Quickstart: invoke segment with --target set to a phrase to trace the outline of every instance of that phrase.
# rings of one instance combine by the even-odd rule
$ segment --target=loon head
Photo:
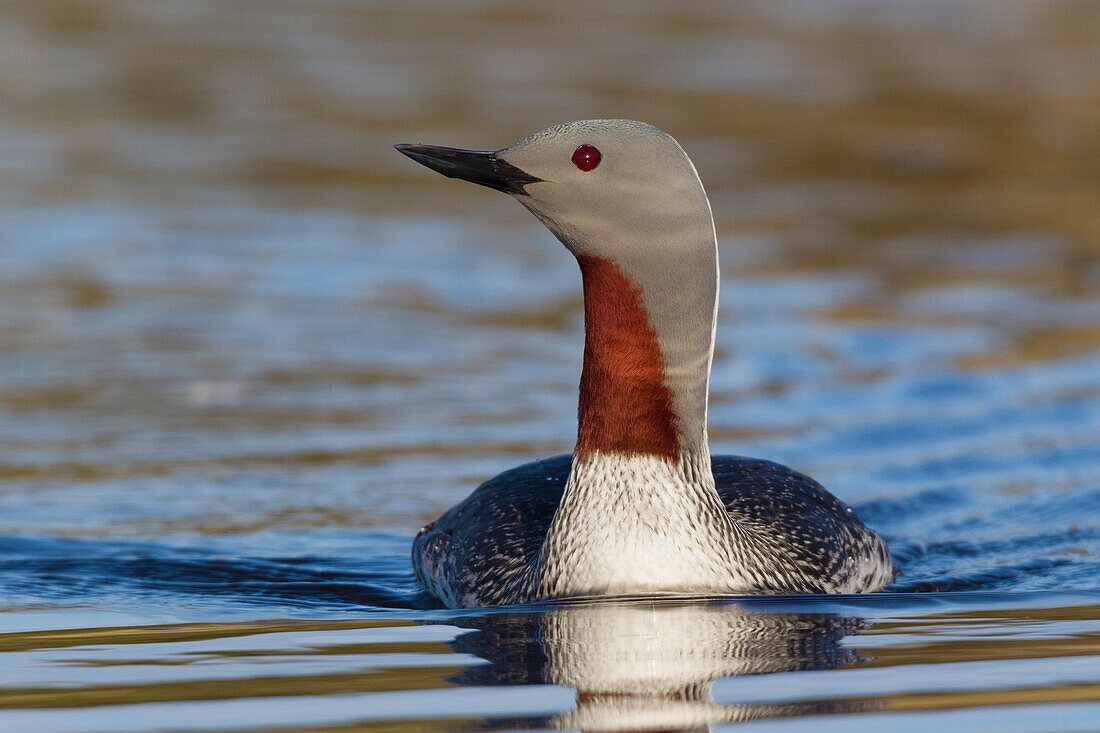
[[[622,262],[677,254],[696,245],[698,237],[682,237],[687,232],[713,234],[710,206],[691,159],[670,135],[646,123],[630,120],[587,120],[552,126],[496,151],[476,151],[425,145],[401,144],[395,148],[414,160],[449,177],[463,179],[509,193],[532,212],[577,256],[594,256]]]
[[[497,151],[477,151],[416,144],[397,145],[399,152],[444,175],[470,181],[510,194],[532,212],[578,258],[584,285],[586,339],[579,411],[578,458],[593,452],[655,455],[670,459],[706,450],[707,385],[712,356],[718,285],[715,234],[709,201],[690,158],[670,135],[646,123],[629,120],[586,120],[549,127]]]

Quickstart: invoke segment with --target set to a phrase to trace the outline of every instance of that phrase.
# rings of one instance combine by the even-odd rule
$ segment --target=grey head
[[[511,194],[538,217],[575,255],[592,255],[617,259],[634,251],[658,248],[665,251],[688,246],[677,237],[693,225],[713,231],[710,206],[691,160],[671,136],[647,123],[630,120],[586,120],[549,127],[497,151],[475,151],[426,145],[401,144],[395,147],[403,154],[446,176],[463,179]],[[578,159],[583,148],[592,150],[587,159]]]
[[[709,202],[691,159],[669,134],[638,120],[583,120],[550,127],[496,151],[475,151],[416,144],[396,145],[400,152],[443,175],[467,180],[510,194],[526,207],[577,257],[585,274],[586,324],[594,311],[589,311],[590,285],[585,263],[611,263],[638,296],[660,348],[660,358],[678,436],[677,450],[706,450],[707,385],[712,353],[718,287],[715,233]],[[589,345],[586,341],[586,368],[589,362]],[[622,364],[621,354],[611,360]]]

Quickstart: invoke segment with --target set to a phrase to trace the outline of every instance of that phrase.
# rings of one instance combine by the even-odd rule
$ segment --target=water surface
[[[11,1],[0,16],[0,504],[0,727],[44,731],[426,728],[766,729],[1071,731],[1100,729],[1100,178],[1100,14],[1092,3],[859,2],[680,3],[674,8],[564,2],[536,9],[480,3],[99,2]],[[887,538],[904,573],[891,592],[863,597],[640,599],[459,612],[428,608],[415,589],[407,553],[413,533],[498,470],[571,449],[583,334],[577,266],[549,234],[506,197],[431,175],[391,150],[396,141],[496,147],[551,123],[599,115],[646,119],[674,133],[695,161],[714,205],[723,270],[710,421],[713,450],[780,460],[818,478]]]

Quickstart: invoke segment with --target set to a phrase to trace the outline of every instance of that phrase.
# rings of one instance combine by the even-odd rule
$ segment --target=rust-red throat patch
[[[614,262],[601,258],[581,255],[578,259],[582,275],[584,296],[585,343],[578,412],[579,429],[575,456],[580,459],[594,450],[657,455],[672,459],[679,456],[679,441],[671,391],[667,384],[663,358],[657,335],[649,321],[640,292]]]

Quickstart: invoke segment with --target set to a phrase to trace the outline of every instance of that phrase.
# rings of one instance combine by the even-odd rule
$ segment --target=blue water
[[[223,608],[412,609],[432,606],[416,586],[409,558],[410,536],[351,527],[290,532],[267,530],[243,536],[180,535],[167,542],[11,534],[0,536],[0,578],[7,605],[145,603]],[[891,592],[1095,590],[1100,564],[1100,527],[1093,518],[1100,516],[1100,489],[1071,490],[1038,500],[1033,496],[990,497],[952,485],[855,505],[858,514],[887,538],[901,573]]]

